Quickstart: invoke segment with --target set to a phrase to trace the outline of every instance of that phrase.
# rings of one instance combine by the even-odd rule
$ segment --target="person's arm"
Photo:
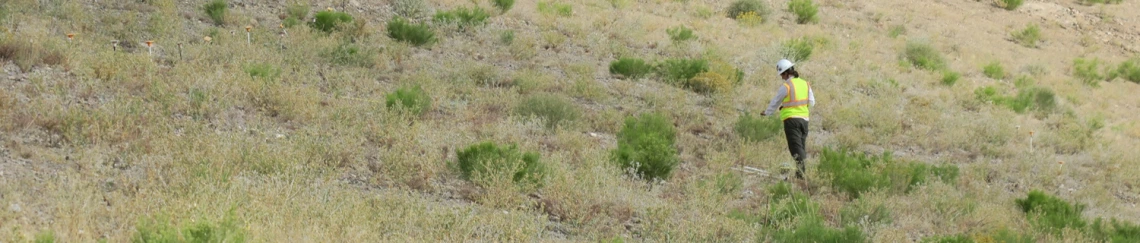
[[[814,107],[815,105],[815,101],[814,94],[811,88],[809,86],[809,107]]]
[[[784,85],[780,85],[776,95],[770,102],[765,111],[761,113],[762,117],[770,114],[774,114],[779,108],[783,101],[787,95],[788,91]]]

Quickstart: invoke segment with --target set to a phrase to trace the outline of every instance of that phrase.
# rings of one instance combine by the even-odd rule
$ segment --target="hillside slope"
[[[362,1],[293,1],[229,0],[218,23],[206,12],[207,1],[110,1],[0,0],[0,189],[0,241],[22,242],[49,238],[62,242],[172,240],[345,242],[406,241],[523,241],[780,242],[830,236],[879,242],[915,242],[945,236],[960,236],[983,242],[1020,237],[1045,242],[1095,242],[1109,239],[1094,226],[1095,219],[1117,219],[1134,228],[1140,217],[1140,80],[1129,80],[1126,63],[1140,61],[1140,1],[1087,5],[1070,1],[1040,0],[1007,10],[990,1],[860,1],[818,0],[818,22],[798,24],[786,0],[761,0],[772,12],[753,23],[725,14],[733,2],[644,0],[518,1],[503,13],[489,1],[420,0]],[[760,113],[781,82],[772,67],[778,59],[805,53],[788,47],[797,40],[811,47],[811,54],[795,66],[812,85],[818,104],[812,108],[807,181],[783,182],[782,166],[791,160],[781,134],[750,141],[736,129],[741,116]],[[664,181],[643,180],[614,160],[628,118],[660,113],[675,130],[678,165]],[[467,176],[457,164],[466,148],[487,141],[538,154],[545,176],[535,184],[520,183],[513,173]],[[681,59],[706,60],[714,69],[701,75],[744,74],[740,81],[716,82],[708,92],[658,73],[631,80],[610,72],[611,61],[637,57],[652,64]],[[1055,228],[1022,211],[1022,200],[1034,189],[1077,206]],[[418,47],[389,37],[390,24],[397,15],[428,27],[439,41]],[[477,6],[490,14],[483,24],[465,25],[432,20],[435,13]],[[430,98],[420,113],[390,103],[389,94],[419,89]],[[309,23],[322,11],[347,13],[353,20],[323,32]],[[923,46],[945,63],[930,69],[911,61]],[[673,41],[668,33],[680,26],[693,30],[696,39]],[[1039,41],[1027,43],[1017,33],[1036,25]],[[568,118],[561,124],[533,117],[530,112]],[[848,167],[835,165],[861,159],[873,165]]]

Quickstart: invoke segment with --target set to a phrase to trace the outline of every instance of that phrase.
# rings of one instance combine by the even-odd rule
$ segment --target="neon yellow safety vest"
[[[793,78],[783,84],[788,92],[786,97],[784,99],[780,111],[780,116],[781,120],[785,120],[789,118],[802,118],[807,119],[809,116],[809,93],[810,87],[807,81],[799,78]]]

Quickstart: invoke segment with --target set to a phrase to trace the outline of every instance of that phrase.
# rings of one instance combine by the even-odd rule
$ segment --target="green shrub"
[[[1034,48],[1038,47],[1038,43],[1041,38],[1040,30],[1038,26],[1034,24],[1029,24],[1025,29],[1018,31],[1014,32],[1011,34],[1014,41],[1023,46],[1027,47]]]
[[[1140,242],[1140,226],[1124,221],[1119,221],[1114,218],[1111,221],[1111,228],[1106,230],[1106,224],[1103,219],[1098,218],[1090,227],[1090,234],[1097,240],[1103,242],[1123,243],[1124,242]]]
[[[492,4],[502,12],[504,13],[510,10],[515,2],[515,0],[491,0]]]
[[[815,23],[819,21],[817,16],[818,10],[816,5],[810,0],[791,0],[788,4],[788,10],[796,15],[796,22],[800,24]]]
[[[525,100],[516,108],[515,113],[522,116],[531,117],[538,117],[544,121],[546,128],[553,130],[560,126],[568,125],[576,120],[580,117],[580,112],[575,105],[563,97],[548,94],[532,95]]]
[[[709,70],[709,66],[707,61],[702,59],[669,59],[659,64],[657,70],[659,74],[667,80],[675,84],[685,85],[687,81],[700,74]]]
[[[782,42],[781,47],[781,54],[787,58],[794,62],[807,61],[811,56],[816,46],[825,44],[827,40],[820,38],[803,37],[792,39]]]
[[[282,25],[287,28],[292,27],[304,22],[308,17],[308,13],[310,9],[309,5],[299,4],[294,4],[287,7],[286,12],[287,16]]]
[[[820,158],[819,171],[830,183],[836,189],[846,193],[853,198],[858,198],[862,193],[876,189],[882,189],[892,192],[905,193],[911,191],[914,187],[927,181],[927,177],[931,172],[931,167],[923,163],[905,162],[894,162],[889,152],[878,156],[869,156],[844,150],[835,151],[829,148],[823,150]],[[934,175],[942,179],[949,179],[956,178],[956,169],[936,167],[939,174]]]
[[[550,15],[556,15],[564,17],[570,17],[573,13],[572,6],[566,3],[547,1],[537,1],[537,9],[540,13]]]
[[[356,44],[348,43],[343,43],[323,54],[329,59],[331,63],[339,65],[344,65],[364,67],[373,67],[376,62],[376,56],[373,50],[364,48]]]
[[[215,24],[219,26],[224,25],[225,17],[227,11],[228,5],[225,0],[213,0],[203,6],[203,10],[207,15]]]
[[[435,33],[426,24],[413,24],[409,23],[402,18],[397,17],[388,22],[387,27],[388,36],[393,39],[411,44],[415,46],[423,46],[436,42]]]
[[[1024,0],[1001,0],[999,3],[999,7],[1001,7],[1007,10],[1011,11],[1017,8],[1022,4]]]
[[[540,155],[534,152],[521,152],[515,144],[500,146],[492,142],[483,142],[469,147],[458,152],[457,167],[463,178],[478,183],[488,176],[503,175],[509,175],[514,182],[532,185],[541,186],[542,181],[545,177],[545,169],[539,161]]]
[[[775,201],[769,210],[768,219],[769,222],[787,222],[797,218],[808,220],[817,219],[821,217],[819,203],[811,201],[807,195],[802,193],[792,193],[783,198]]]
[[[1025,212],[1031,224],[1053,233],[1060,233],[1061,229],[1065,228],[1080,229],[1086,226],[1085,220],[1081,218],[1081,214],[1085,206],[1078,204],[1071,204],[1059,198],[1049,195],[1037,190],[1032,190],[1024,199],[1016,199],[1016,203],[1023,213]]]
[[[665,116],[657,114],[643,114],[639,117],[630,117],[626,119],[623,127],[617,136],[618,147],[613,151],[613,158],[622,169],[633,173],[646,180],[667,179],[676,165],[680,162],[675,145],[676,131],[672,123]]]
[[[696,40],[697,36],[693,34],[693,30],[683,26],[679,26],[667,29],[666,31],[672,41],[677,42],[681,42],[691,40]]]
[[[1018,113],[1023,113],[1028,110],[1051,111],[1056,107],[1056,99],[1053,91],[1044,87],[1036,86],[1018,90],[1018,95],[1014,97],[1006,99],[1003,103],[1012,110]]]
[[[782,133],[783,124],[777,116],[763,117],[755,117],[748,113],[746,113],[739,117],[738,120],[734,126],[734,130],[738,136],[742,138],[746,141],[755,142],[763,141]]]
[[[643,59],[624,57],[612,62],[609,68],[611,74],[621,75],[622,77],[630,79],[637,79],[643,77],[652,71],[653,67],[645,62]]]
[[[33,242],[36,243],[52,243],[56,242],[56,237],[53,231],[47,230],[40,232],[36,234]]]
[[[901,35],[906,34],[906,30],[905,26],[901,25],[897,25],[892,27],[891,27],[888,32],[888,36],[892,38],[896,38]]]
[[[1140,84],[1140,58],[1134,58],[1120,64],[1116,70],[1112,74],[1111,80],[1120,77],[1124,79],[1135,83]]]
[[[473,26],[483,25],[490,16],[485,10],[479,7],[474,7],[469,9],[464,7],[460,7],[450,11],[442,11],[438,12],[434,15],[433,20],[439,23],[454,23],[458,24],[460,28],[465,28]]]
[[[1074,60],[1073,69],[1073,75],[1091,86],[1097,86],[1099,81],[1105,79],[1105,76],[1100,71],[1100,60],[1096,59],[1090,59],[1078,58]]]
[[[411,87],[402,87],[393,92],[386,95],[386,106],[390,109],[401,109],[414,114],[419,115],[427,111],[431,108],[431,97],[419,86],[413,86]]]
[[[931,174],[938,179],[949,184],[955,184],[959,174],[959,167],[949,164],[942,164],[944,165],[934,166],[930,167],[930,174]]]
[[[245,72],[253,78],[258,78],[275,79],[280,72],[280,69],[272,65],[265,63],[257,63],[248,65],[244,68]]]
[[[231,209],[220,223],[204,221],[188,225],[181,230],[171,225],[169,221],[161,217],[153,219],[140,221],[136,228],[136,232],[131,238],[131,242],[139,243],[162,242],[160,243],[190,242],[194,243],[221,242],[246,242],[246,232],[237,220],[237,218]]]
[[[924,243],[974,243],[975,241],[967,235],[961,234],[956,235],[946,236],[937,236],[927,237],[921,241]]]
[[[330,33],[335,30],[340,30],[342,24],[350,23],[353,22],[353,17],[347,13],[329,10],[317,12],[314,16],[314,21],[309,23],[310,27],[328,33]]]
[[[940,53],[934,48],[928,44],[916,42],[909,42],[906,46],[904,54],[904,59],[911,63],[912,65],[921,69],[930,70],[941,70],[945,68],[946,62]]]
[[[789,183],[785,181],[781,181],[781,182],[771,185],[768,189],[769,196],[770,200],[780,200],[788,197],[793,194],[791,187]]]
[[[1000,62],[995,61],[990,63],[983,67],[983,73],[984,75],[993,79],[1004,79],[1006,75],[1005,71]]]
[[[828,227],[824,225],[822,219],[816,219],[812,220],[801,220],[794,228],[778,230],[772,236],[774,242],[803,243],[837,242],[852,243],[867,242],[867,240],[859,228],[852,226],[848,226],[841,229]]]
[[[738,0],[733,2],[726,11],[727,17],[740,20],[738,18],[749,13],[752,13],[760,17],[762,21],[767,21],[770,15],[770,11],[767,5],[763,1],[757,0]]]
[[[941,83],[944,85],[949,86],[953,86],[960,78],[960,73],[952,71],[946,70],[945,70],[941,79]]]

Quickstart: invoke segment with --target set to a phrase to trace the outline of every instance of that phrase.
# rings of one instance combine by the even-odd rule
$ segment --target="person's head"
[[[794,63],[786,59],[782,59],[777,62],[777,72],[781,77],[782,79],[786,80],[790,78],[790,77],[794,77],[798,78],[799,76],[798,72],[794,69]]]

